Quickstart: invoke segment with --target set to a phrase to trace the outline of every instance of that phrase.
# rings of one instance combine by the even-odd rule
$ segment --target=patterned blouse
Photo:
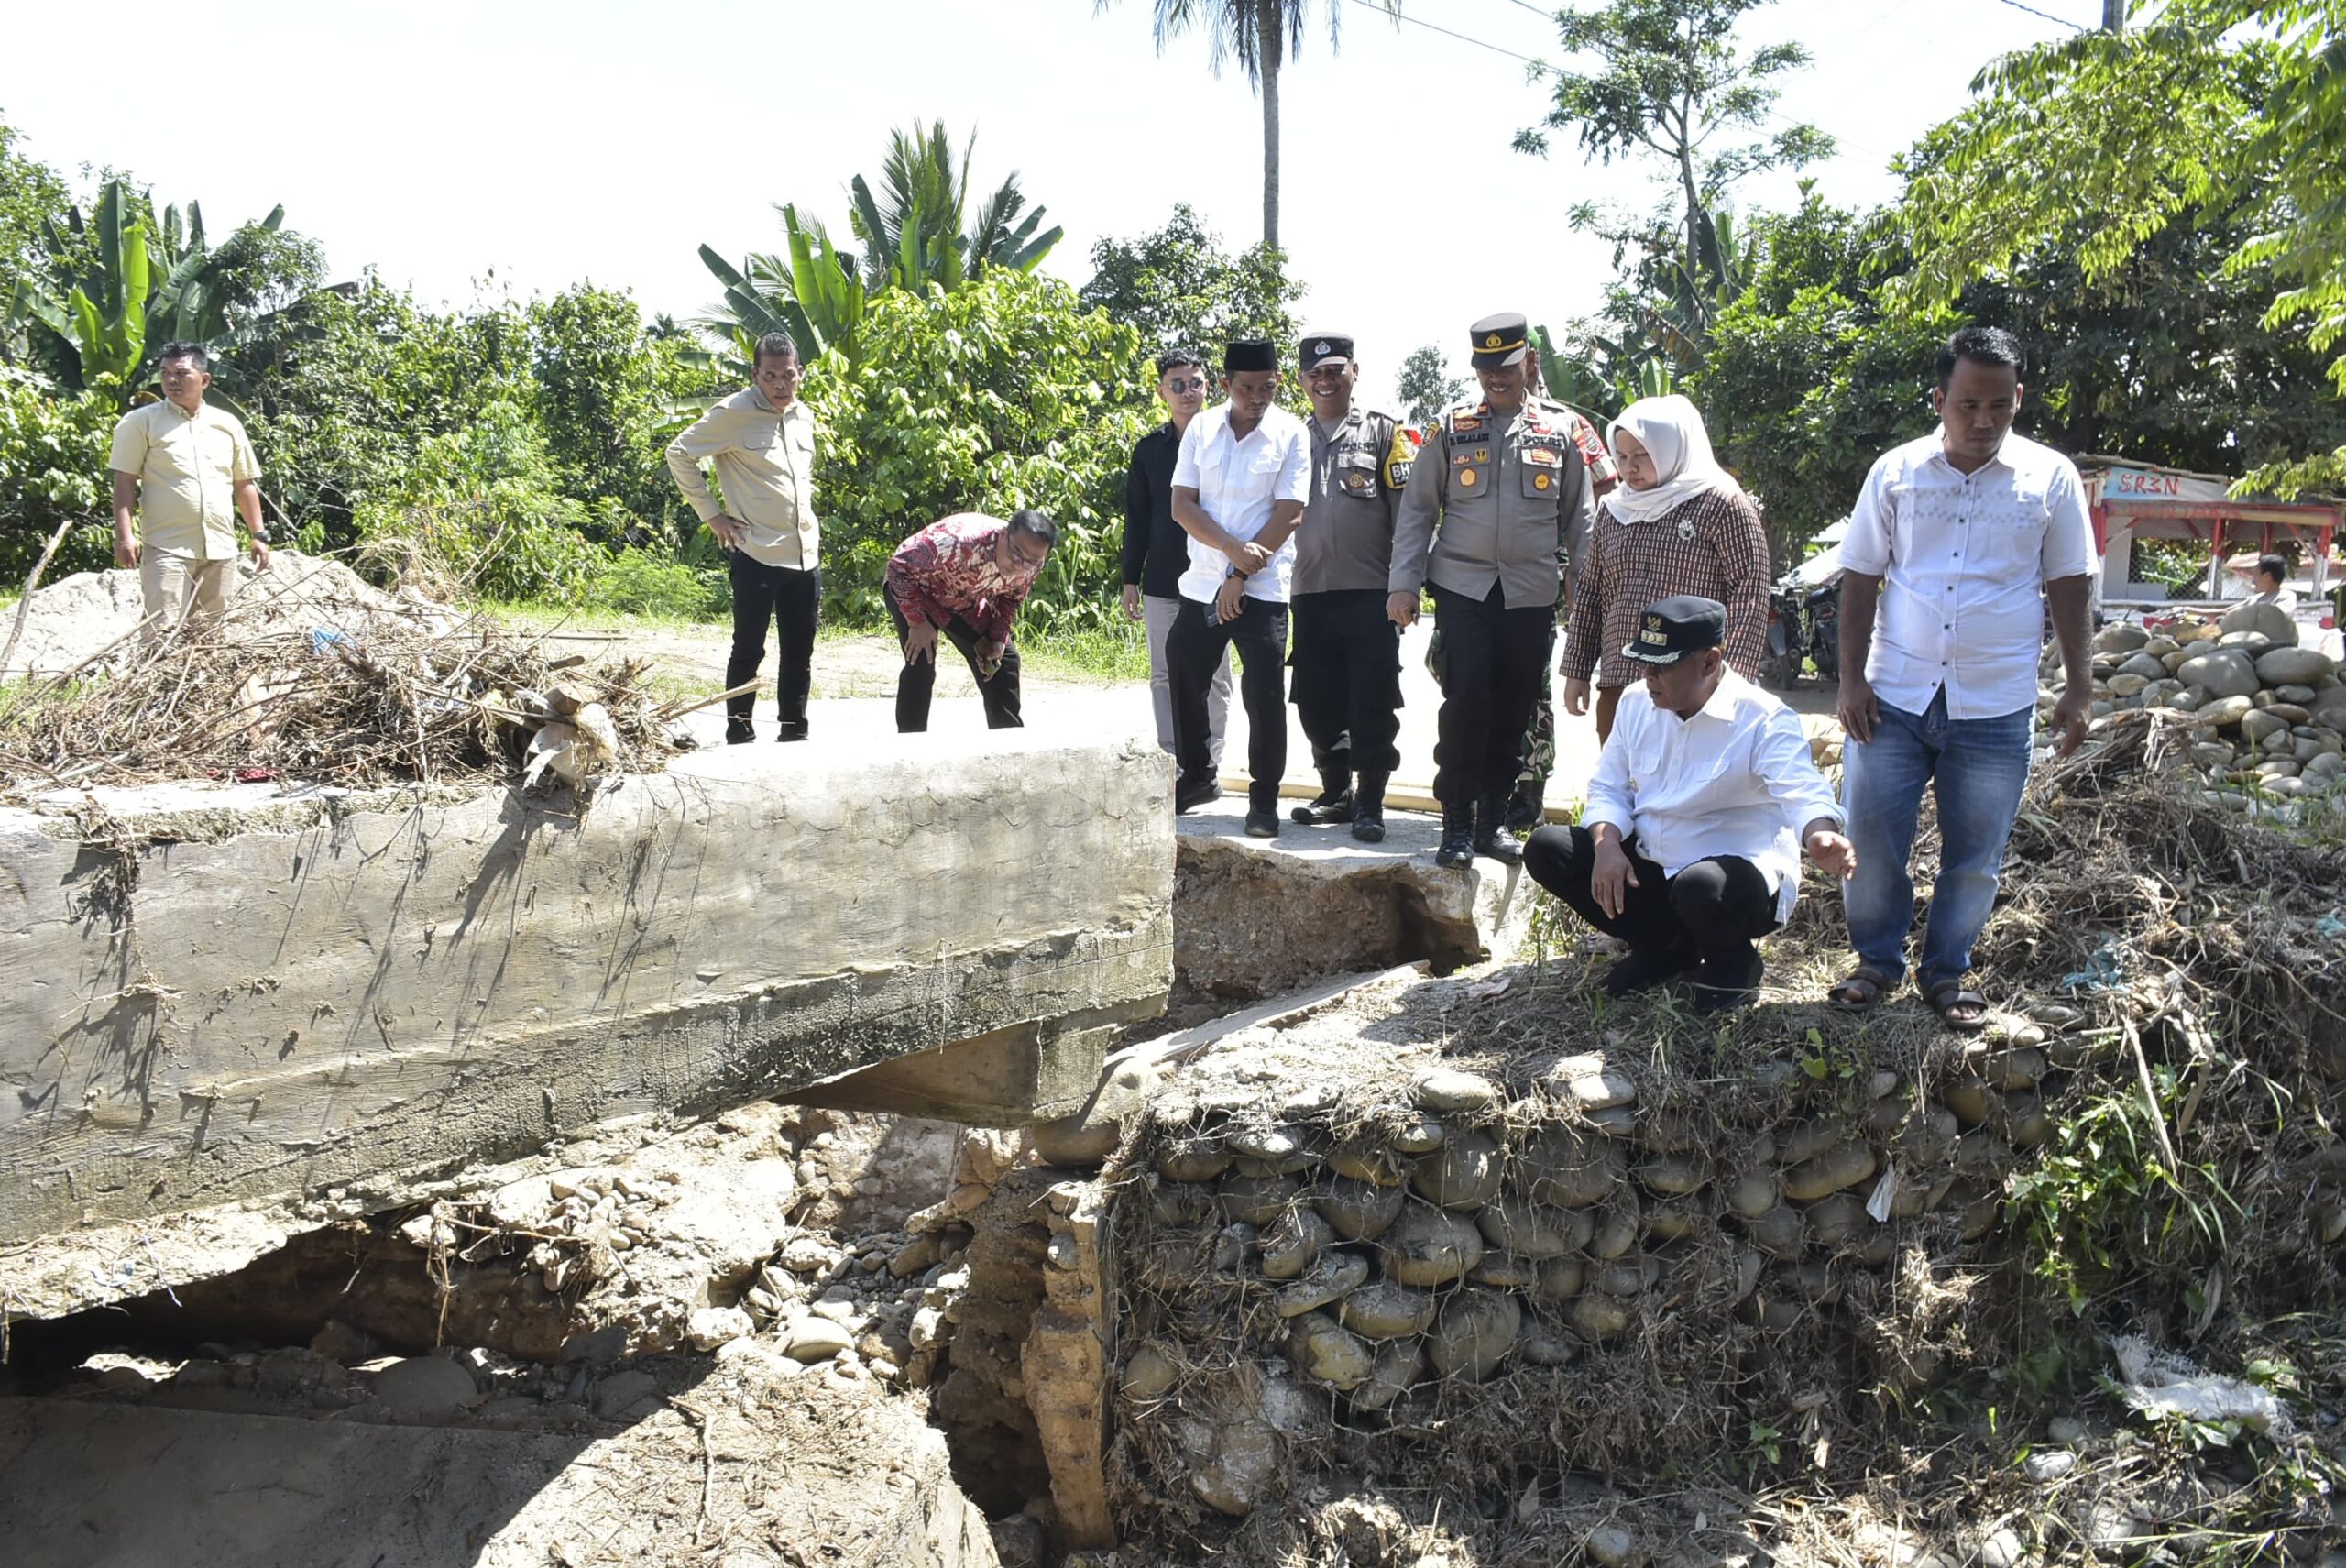
[[[1590,533],[1588,563],[1579,575],[1562,668],[1567,678],[1586,680],[1594,671],[1600,688],[1637,684],[1643,672],[1620,653],[1637,631],[1639,615],[1649,603],[1676,595],[1699,595],[1718,600],[1727,608],[1726,652],[1728,666],[1755,680],[1765,648],[1770,585],[1767,540],[1757,507],[1744,495],[1716,490],[1695,497],[1650,522],[1627,524],[1603,507]]]

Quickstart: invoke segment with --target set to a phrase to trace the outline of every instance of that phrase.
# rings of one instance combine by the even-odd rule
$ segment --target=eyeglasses
[[[1168,379],[1165,384],[1168,393],[1176,396],[1206,390],[1210,383],[1202,377],[1196,378]]]

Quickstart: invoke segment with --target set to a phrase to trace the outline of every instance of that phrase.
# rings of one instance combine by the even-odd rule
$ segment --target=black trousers
[[[1483,800],[1507,800],[1521,770],[1522,749],[1555,616],[1552,604],[1510,609],[1505,605],[1503,586],[1496,584],[1482,600],[1434,585],[1435,627],[1442,644],[1439,675],[1443,699],[1438,718],[1434,794],[1447,806],[1470,806]]]
[[[1295,596],[1290,604],[1294,627],[1291,694],[1299,720],[1311,746],[1315,766],[1323,773],[1361,773],[1389,774],[1398,766],[1398,737],[1402,699],[1399,680],[1399,630],[1387,615],[1384,589],[1327,591]]]
[[[1275,810],[1285,770],[1288,740],[1284,673],[1288,636],[1288,606],[1254,598],[1242,598],[1237,616],[1215,624],[1207,621],[1208,606],[1184,597],[1167,641],[1178,780],[1184,785],[1212,777],[1207,708],[1208,687],[1226,649],[1235,647],[1241,663],[1240,688],[1249,729],[1250,806]]]
[[[1005,645],[1001,663],[991,679],[981,673],[976,646],[983,635],[958,615],[938,630],[940,643],[948,641],[962,654],[976,683],[989,729],[1021,728],[1020,659],[1014,639]],[[928,658],[907,663],[899,674],[895,719],[900,734],[926,731],[936,674],[936,650]],[[902,646],[909,635],[910,623],[883,583],[883,599]]]
[[[737,549],[728,553],[732,604],[733,641],[727,670],[727,687],[738,686],[754,678],[762,663],[768,625],[778,627],[777,717],[784,734],[806,732],[812,653],[817,628],[821,592],[820,569],[802,570],[765,565]],[[728,698],[726,707],[729,722],[747,723],[755,710],[754,692]]]
[[[1754,957],[1753,941],[1777,928],[1776,898],[1764,874],[1749,860],[1727,855],[1696,861],[1672,878],[1639,853],[1634,837],[1624,843],[1639,884],[1626,888],[1621,916],[1606,916],[1592,895],[1595,840],[1584,828],[1550,826],[1536,829],[1524,847],[1524,866],[1532,877],[1598,930],[1626,941],[1634,951],[1691,951],[1704,960],[1734,969]]]

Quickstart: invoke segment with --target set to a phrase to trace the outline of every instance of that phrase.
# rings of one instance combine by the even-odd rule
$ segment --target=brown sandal
[[[1829,989],[1826,998],[1834,1007],[1846,1012],[1865,1012],[1879,1004],[1897,983],[1887,974],[1871,965],[1861,965],[1844,980]]]

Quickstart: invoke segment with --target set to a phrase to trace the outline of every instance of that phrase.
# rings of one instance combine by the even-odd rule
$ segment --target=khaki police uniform
[[[1584,546],[1594,515],[1591,482],[1571,431],[1571,411],[1547,399],[1528,396],[1520,411],[1502,414],[1483,402],[1463,403],[1446,412],[1419,454],[1397,515],[1390,591],[1414,594],[1430,582],[1443,653],[1435,794],[1448,807],[1506,800],[1518,775],[1523,741],[1562,591],[1565,563]]]
[[[1349,785],[1353,774],[1387,776],[1398,765],[1399,630],[1385,614],[1398,500],[1411,472],[1416,444],[1393,416],[1354,407],[1332,433],[1316,417],[1308,419],[1311,448],[1310,492],[1298,530],[1290,605],[1294,634],[1290,694],[1325,786],[1331,795]]]

